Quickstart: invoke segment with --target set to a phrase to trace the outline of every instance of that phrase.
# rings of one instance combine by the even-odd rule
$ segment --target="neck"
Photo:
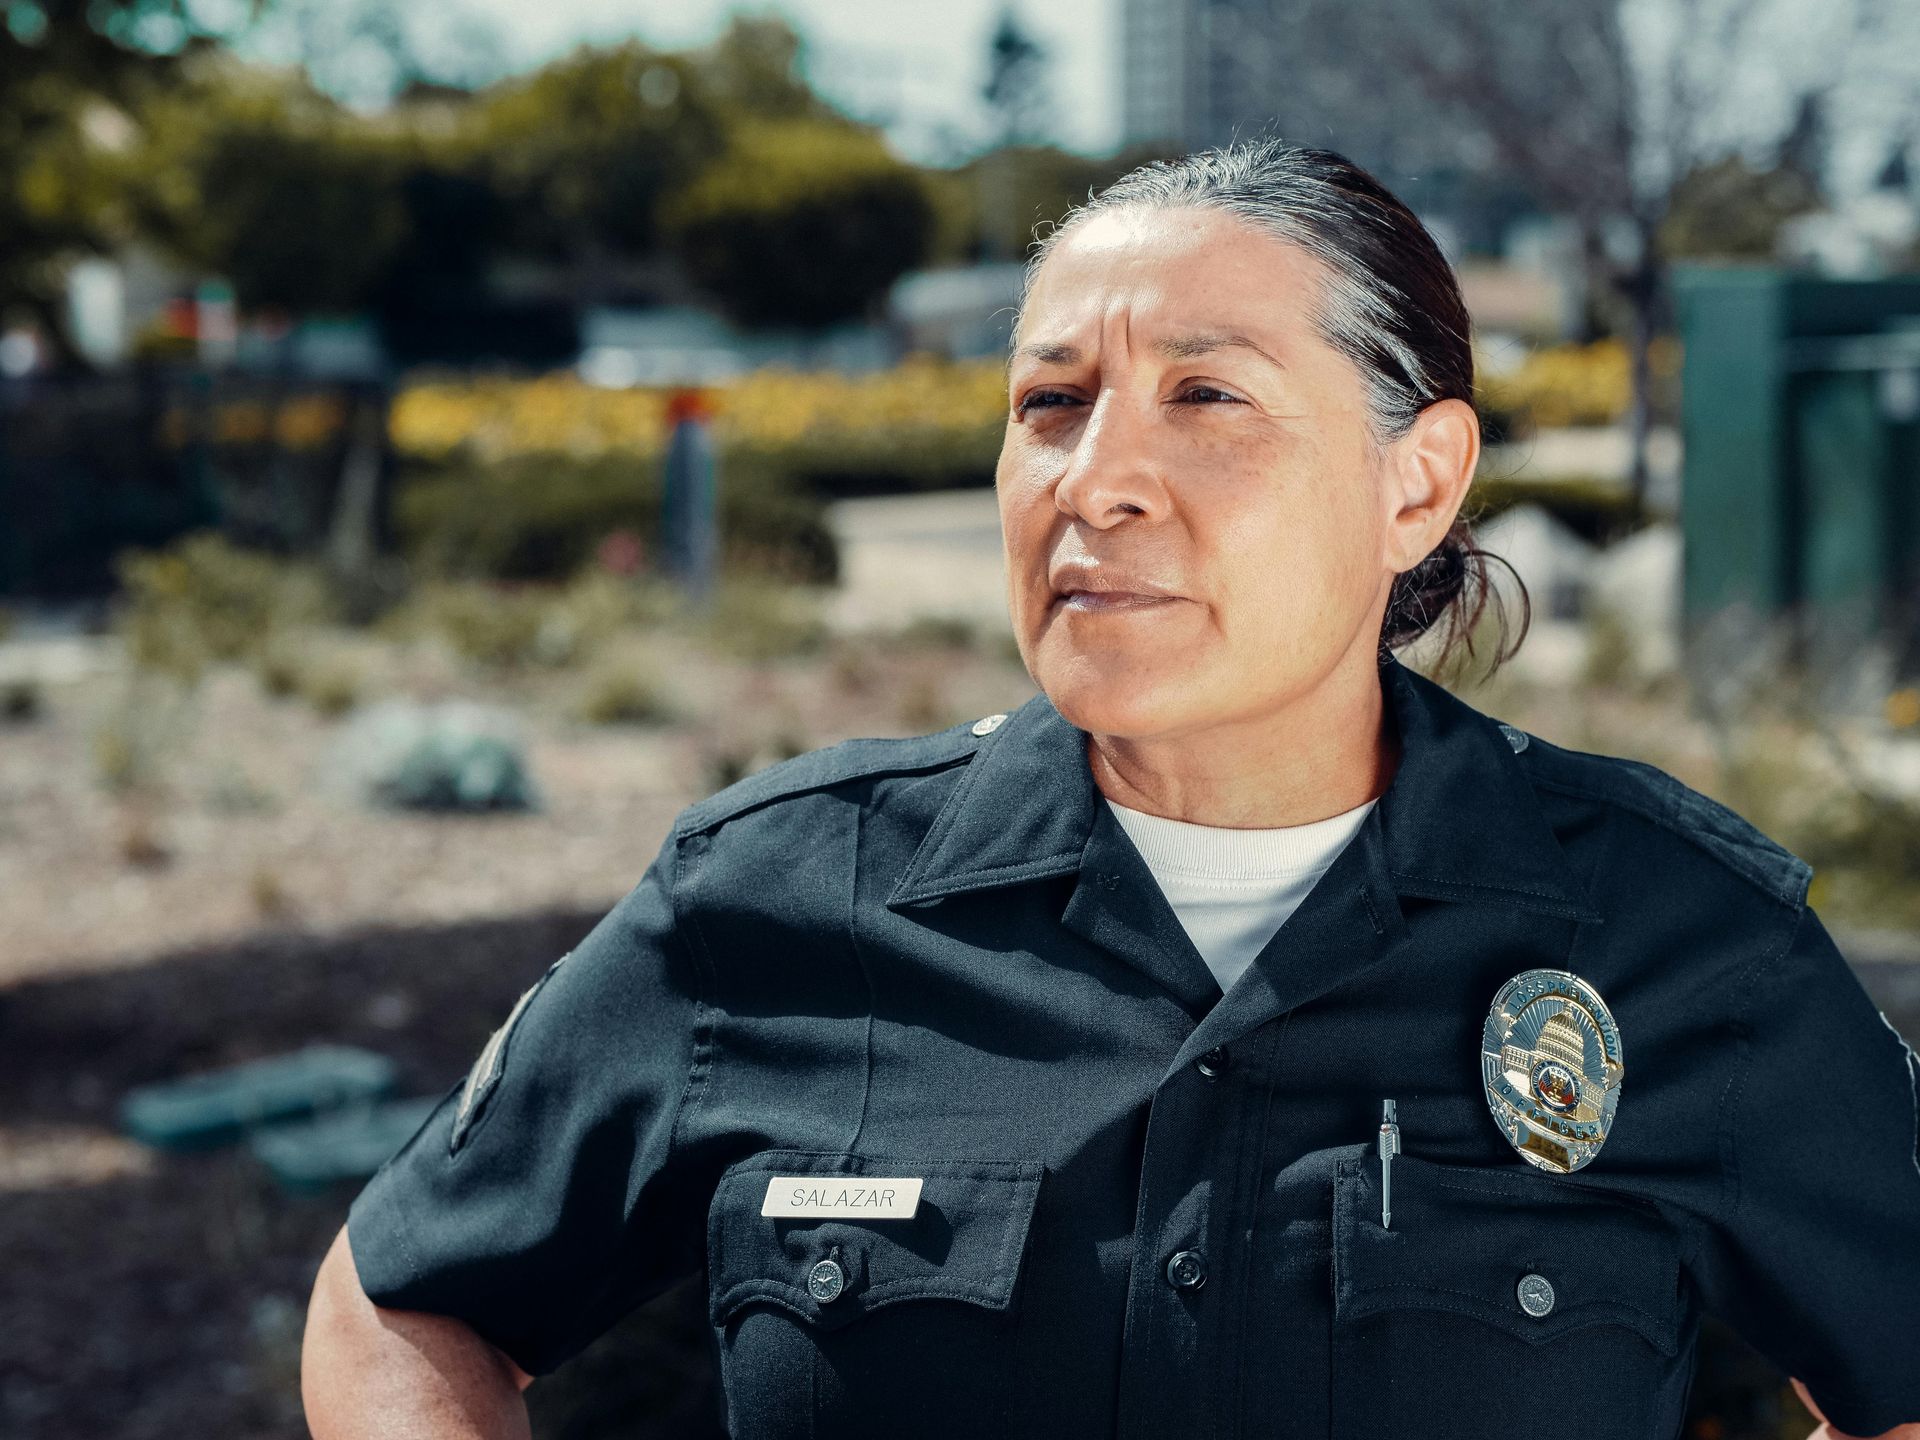
[[[1238,828],[1275,828],[1309,823],[1351,810],[1384,792],[1399,759],[1399,747],[1376,662],[1368,654],[1365,665],[1343,662],[1317,685],[1278,708],[1201,727],[1136,738],[1090,733],[1087,759],[1101,794],[1127,808],[1191,823]]]

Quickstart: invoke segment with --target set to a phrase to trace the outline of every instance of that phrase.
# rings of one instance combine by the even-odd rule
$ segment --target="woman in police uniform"
[[[701,1272],[735,1436],[1669,1437],[1681,1424],[1700,1314],[1719,1313],[1800,1382],[1838,1435],[1920,1434],[1920,1135],[1913,1054],[1869,1002],[1806,901],[1807,865],[1729,812],[1650,766],[1561,748],[1489,718],[1405,666],[1393,652],[1441,622],[1464,628],[1487,595],[1483,560],[1457,516],[1479,456],[1466,316],[1452,273],[1415,217],[1339,156],[1266,142],[1136,170],[1072,215],[1037,253],[1017,333],[998,486],[1018,644],[1041,693],[1015,711],[917,738],[854,740],[770,767],[684,810],[636,887],[528,992],[428,1123],[360,1194],[315,1286],[303,1386],[317,1436],[524,1434],[521,1390],[676,1279]],[[1233,898],[1244,964],[1166,856],[1186,845],[1319,857]]]

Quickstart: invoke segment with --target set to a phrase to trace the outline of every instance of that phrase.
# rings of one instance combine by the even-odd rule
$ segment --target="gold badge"
[[[1488,1103],[1496,1123],[1520,1155],[1537,1167],[1562,1175],[1583,1168],[1598,1153],[1612,1126],[1624,1067],[1619,1031],[1605,1003],[1591,985],[1567,971],[1536,969],[1514,976],[1497,993],[1483,1029],[1483,1076]]]

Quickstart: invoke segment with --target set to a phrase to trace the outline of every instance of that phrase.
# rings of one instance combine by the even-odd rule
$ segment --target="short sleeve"
[[[637,885],[525,993],[477,1056],[472,1072],[448,1093],[415,1136],[374,1175],[350,1206],[347,1235],[363,1289],[379,1305],[438,1313],[461,1319],[532,1375],[548,1373],[643,1302],[703,1264],[706,1204],[675,1146],[675,1127],[693,1059],[698,990],[674,920],[675,841],[671,834]]]
[[[1727,1097],[1734,1179],[1727,1210],[1710,1224],[1702,1277],[1708,1306],[1785,1372],[1803,1381],[1833,1425],[1851,1435],[1872,1436],[1920,1418],[1920,1092],[1914,1052],[1870,1000],[1811,906],[1802,908],[1788,945],[1756,978],[1746,1019],[1736,1032],[1748,1050]]]

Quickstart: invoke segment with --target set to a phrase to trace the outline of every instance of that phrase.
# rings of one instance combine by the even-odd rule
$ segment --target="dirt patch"
[[[144,967],[23,982],[0,997],[0,1239],[0,1430],[20,1440],[159,1440],[186,1435],[295,1439],[306,1434],[298,1404],[298,1357],[307,1296],[320,1258],[345,1216],[353,1191],[298,1198],[279,1191],[243,1147],[186,1156],[154,1153],[115,1135],[115,1106],[128,1087],[324,1040],[366,1046],[398,1061],[405,1094],[440,1094],[454,1081],[522,987],[594,924],[601,912],[579,911],[442,928],[374,931],[326,942],[277,936],[167,957]],[[609,1418],[628,1436],[718,1434],[698,1284],[651,1304],[539,1388],[534,1400],[543,1436],[582,1435]],[[632,1376],[609,1389],[608,1374]]]

